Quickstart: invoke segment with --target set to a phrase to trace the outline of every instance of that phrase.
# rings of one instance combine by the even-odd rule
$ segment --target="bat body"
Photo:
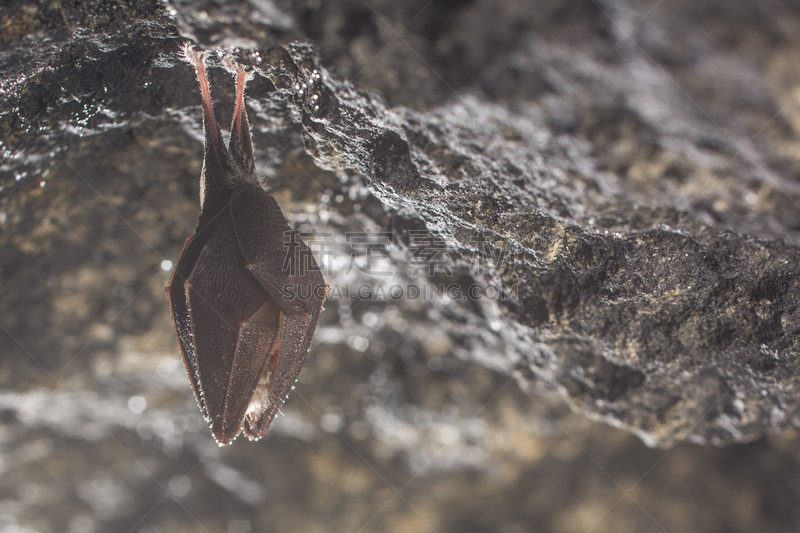
[[[305,359],[327,291],[327,286],[311,251],[291,230],[278,204],[260,185],[256,175],[248,121],[244,105],[244,90],[248,75],[231,58],[225,65],[236,74],[236,101],[229,147],[225,147],[213,111],[203,52],[198,53],[187,43],[183,50],[183,59],[194,65],[200,86],[204,111],[205,151],[200,190],[201,212],[194,235],[187,239],[166,291],[183,357],[198,403],[219,445],[229,444],[242,432],[253,441],[263,437],[296,381]]]

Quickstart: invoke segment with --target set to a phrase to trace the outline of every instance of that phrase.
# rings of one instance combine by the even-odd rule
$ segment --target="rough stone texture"
[[[353,168],[363,174],[379,199],[420,219],[464,258],[480,254],[492,259],[506,254],[494,268],[472,272],[482,286],[494,284],[513,296],[493,312],[506,324],[498,333],[506,349],[492,354],[497,368],[565,389],[571,400],[589,412],[630,428],[652,444],[665,444],[684,437],[718,443],[747,441],[773,429],[796,424],[797,352],[798,310],[797,249],[780,237],[772,216],[754,216],[756,238],[725,227],[726,212],[713,222],[705,212],[680,211],[681,192],[647,198],[646,191],[631,190],[613,173],[600,171],[585,142],[540,126],[545,118],[540,109],[509,110],[469,95],[422,114],[403,108],[389,110],[382,101],[354,91],[349,84],[339,83],[323,69],[310,46],[292,44],[267,56],[265,73],[279,87],[285,76],[301,110],[306,150],[320,167],[334,170]],[[654,144],[668,144],[671,131],[651,125]],[[700,151],[690,136],[692,127],[679,124],[686,150]],[[765,177],[755,175],[753,188],[763,188]]]
[[[383,1],[119,2],[9,2],[0,8],[0,394],[0,529],[12,531],[528,531],[796,531],[800,525],[797,366],[800,218],[798,171],[800,12],[793,4],[607,1]],[[185,39],[232,53],[259,73],[247,92],[259,168],[294,227],[321,233],[317,249],[334,288],[301,379],[268,441],[216,449],[193,401],[169,319],[162,285],[196,219],[202,144],[199,97],[191,68],[176,59],[178,47]],[[390,232],[392,241],[376,248],[373,276],[352,267],[352,234]],[[209,72],[221,123],[232,114],[233,82],[214,57]],[[415,237],[433,233],[450,270],[419,268]],[[401,286],[451,286],[450,298],[367,298]],[[504,298],[460,298],[474,286],[495,288]],[[578,412],[638,435],[588,421]],[[685,442],[738,445],[720,449]]]

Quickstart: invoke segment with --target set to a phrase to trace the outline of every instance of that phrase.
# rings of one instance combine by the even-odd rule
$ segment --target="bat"
[[[287,397],[301,370],[327,293],[328,287],[311,251],[291,229],[275,199],[262,188],[256,175],[252,144],[244,101],[244,88],[250,76],[231,56],[224,59],[225,67],[236,75],[236,98],[229,145],[225,147],[214,113],[205,66],[205,52],[197,52],[189,42],[182,47],[181,59],[194,66],[202,97],[205,141],[200,184],[201,211],[194,235],[187,238],[166,290],[181,351],[197,402],[219,446],[230,444],[242,431],[251,441],[262,438]]]

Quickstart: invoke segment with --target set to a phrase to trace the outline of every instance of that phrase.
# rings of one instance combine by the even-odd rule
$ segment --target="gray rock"
[[[794,391],[797,385],[796,336],[800,322],[795,302],[800,294],[797,248],[777,231],[778,221],[766,213],[757,214],[748,229],[728,213],[715,222],[704,211],[679,208],[687,199],[678,192],[648,196],[652,189],[638,190],[613,173],[601,171],[585,140],[552,133],[540,108],[511,111],[475,95],[459,96],[426,114],[392,107],[328,73],[311,45],[297,42],[269,52],[258,69],[300,107],[305,148],[319,167],[333,171],[351,169],[363,174],[375,195],[386,205],[403,210],[412,223],[420,219],[427,230],[441,237],[470,278],[459,283],[493,287],[508,298],[490,299],[485,314],[499,317],[503,325],[496,334],[506,349],[500,351],[482,344],[473,360],[497,359],[492,365],[527,381],[542,382],[566,392],[570,400],[592,415],[631,429],[651,445],[665,445],[684,438],[717,444],[748,441],[770,430],[797,425]],[[659,124],[644,114],[689,115],[680,107],[676,110],[630,109],[651,130],[651,144],[664,145],[683,133],[679,156],[687,159],[701,150],[698,119]],[[770,176],[764,168],[747,177],[763,188]],[[718,138],[735,154],[735,139]],[[747,185],[733,182],[729,189],[747,189]],[[621,88],[602,87],[609,94]]]

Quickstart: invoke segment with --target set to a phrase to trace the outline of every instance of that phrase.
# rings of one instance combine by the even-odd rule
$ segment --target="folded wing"
[[[293,387],[305,360],[327,290],[327,286],[311,251],[291,230],[277,202],[262,190],[253,188],[250,194],[239,194],[232,200],[231,210],[237,242],[247,268],[272,300],[280,305],[282,316],[281,338],[274,371],[267,382],[263,380],[254,397],[254,402],[261,399],[264,403],[260,406],[251,406],[251,414],[245,421],[244,431],[251,438],[262,438]]]
[[[261,377],[264,373],[280,333],[280,307],[267,293],[247,268],[236,241],[229,210],[220,214],[220,222],[204,244],[184,286],[192,337],[194,343],[197,380],[202,385],[199,392],[206,407],[212,432],[220,443],[228,444],[241,432],[244,418]]]

